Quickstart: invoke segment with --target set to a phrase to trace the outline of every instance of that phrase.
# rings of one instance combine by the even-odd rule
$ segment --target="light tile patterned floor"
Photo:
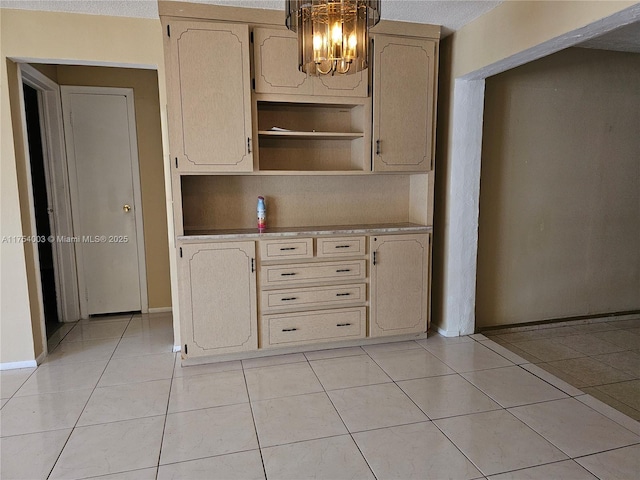
[[[580,386],[637,398],[637,349],[628,349],[638,328],[628,324],[557,330],[562,337],[541,333],[509,332],[495,342],[482,335],[448,339],[435,335],[425,340],[336,349],[182,368],[178,355],[172,353],[171,316],[161,314],[86,321],[61,329],[53,340],[59,345],[39,368],[0,372],[1,479],[62,479],[99,478],[142,480],[151,479],[383,479],[553,479],[638,478],[640,467],[640,424],[544,370],[550,364],[562,373],[580,368],[568,362],[587,359],[602,365],[612,383],[594,385],[585,374]],[[536,353],[552,352],[554,361],[543,361]],[[559,340],[550,348],[541,345],[545,338]],[[581,335],[600,336],[596,342]]]
[[[631,417],[640,421],[640,315],[629,315],[620,319],[616,317],[591,320],[574,321],[486,331],[485,336],[534,365],[548,372]]]

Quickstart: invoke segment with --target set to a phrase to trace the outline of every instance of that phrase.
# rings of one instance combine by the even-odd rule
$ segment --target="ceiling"
[[[382,0],[382,19],[441,25],[444,37],[501,4],[504,0],[497,1],[483,0]],[[147,18],[158,18],[158,9],[157,0],[0,0],[0,7],[5,8],[66,12],[102,15]],[[577,46],[588,48],[634,52],[640,53],[640,21],[622,27],[599,37],[587,41]],[[277,10],[284,10],[285,0],[174,0],[200,3]]]
[[[443,26],[443,35],[449,34],[499,5],[503,1],[475,0],[382,0],[382,19],[432,24]],[[158,18],[157,0],[0,0],[0,5],[5,8],[82,13],[89,14],[148,18]],[[285,0],[191,0],[195,3],[205,3],[243,7],[284,10]]]

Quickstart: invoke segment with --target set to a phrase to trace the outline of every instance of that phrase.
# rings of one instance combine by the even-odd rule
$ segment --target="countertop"
[[[267,239],[293,237],[322,236],[349,235],[374,235],[408,233],[432,233],[432,227],[411,223],[398,223],[393,224],[353,225],[288,227],[267,228],[264,232],[258,233],[257,228],[249,229],[207,230],[197,230],[185,231],[185,235],[176,237],[178,241],[186,242],[224,240]]]

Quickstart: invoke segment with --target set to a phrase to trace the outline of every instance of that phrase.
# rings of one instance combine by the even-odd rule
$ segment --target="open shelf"
[[[257,133],[262,137],[296,138],[299,139],[312,139],[329,140],[334,139],[338,140],[343,139],[355,139],[364,137],[364,133],[348,132],[319,132],[311,131],[313,132],[297,131],[283,131],[261,130]]]
[[[259,170],[263,172],[275,171],[324,172],[334,171],[343,172],[361,172],[370,171],[370,136],[368,132],[366,119],[371,115],[369,103],[339,104],[276,102],[265,101],[257,101],[258,127],[258,146]]]

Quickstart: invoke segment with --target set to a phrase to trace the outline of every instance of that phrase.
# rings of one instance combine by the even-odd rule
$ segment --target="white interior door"
[[[75,240],[81,313],[84,319],[89,315],[142,310],[147,311],[140,189],[133,95],[131,88],[73,87],[61,87]]]

